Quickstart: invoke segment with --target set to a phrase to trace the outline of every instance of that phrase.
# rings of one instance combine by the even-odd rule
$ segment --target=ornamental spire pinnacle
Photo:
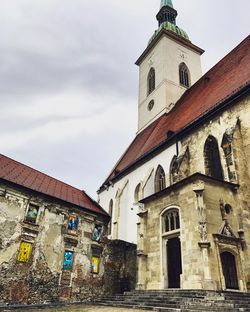
[[[160,9],[165,6],[169,6],[169,7],[173,8],[173,5],[172,0],[161,0],[161,2]]]
[[[167,22],[176,25],[176,22],[177,12],[174,8],[173,5],[172,0],[161,0],[160,9],[160,10],[156,17],[160,27],[162,23]]]

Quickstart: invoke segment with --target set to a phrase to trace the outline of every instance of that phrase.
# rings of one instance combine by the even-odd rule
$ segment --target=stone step
[[[162,312],[166,311],[208,312],[250,312],[250,293],[212,291],[194,290],[175,290],[171,289],[169,290],[157,290],[145,291],[139,290],[131,292],[126,292],[122,295],[108,296],[96,301],[96,304],[101,305],[123,307],[132,308],[130,307]]]

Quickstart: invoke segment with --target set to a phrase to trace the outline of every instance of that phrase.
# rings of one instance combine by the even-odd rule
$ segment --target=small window
[[[155,179],[155,192],[158,192],[166,188],[165,172],[164,172],[163,168],[159,165],[156,172]]]
[[[147,95],[148,95],[154,91],[155,89],[155,72],[154,68],[151,68],[148,75],[147,84],[148,86],[147,91]]]
[[[102,237],[103,228],[102,225],[96,224],[92,235],[92,240],[98,242],[100,242]]]
[[[180,229],[180,224],[179,213],[177,209],[173,209],[175,210],[169,210],[164,216],[164,227],[163,232],[168,232],[173,231],[179,229]]]
[[[73,252],[71,251],[65,251],[64,256],[63,269],[72,269],[73,265]]]
[[[28,262],[30,258],[32,249],[32,243],[27,242],[23,241],[24,242],[21,242],[18,255],[17,260],[20,262]]]
[[[227,215],[228,215],[232,212],[232,208],[231,206],[232,205],[226,204],[224,208]]]
[[[75,234],[78,228],[78,225],[79,221],[77,216],[75,215],[70,215],[68,221],[68,231],[69,233],[73,233]]]
[[[37,219],[39,210],[39,206],[33,204],[29,204],[29,206],[25,217],[25,221],[29,223],[35,224],[37,223]]]
[[[148,105],[148,110],[151,111],[153,109],[154,105],[154,100],[151,100]]]
[[[180,85],[185,86],[183,87],[189,88],[190,86],[190,77],[189,70],[185,63],[181,63],[179,67],[179,73]]]

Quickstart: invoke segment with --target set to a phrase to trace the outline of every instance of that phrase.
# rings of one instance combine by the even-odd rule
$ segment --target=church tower
[[[173,6],[172,0],[161,0],[160,9],[156,17],[158,24],[158,28],[150,39],[147,47],[136,62],[139,67],[139,95],[138,132],[142,131],[146,127],[160,116],[170,111],[184,92],[202,76],[201,65],[201,61],[200,57],[204,51],[198,47],[192,44],[186,32],[176,25],[177,12]]]

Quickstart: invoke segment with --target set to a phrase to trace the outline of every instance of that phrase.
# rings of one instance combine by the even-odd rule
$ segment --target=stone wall
[[[239,192],[231,185],[223,182],[219,182],[201,175],[196,175],[184,183],[169,188],[156,195],[151,198],[145,200],[145,204],[144,211],[140,213],[140,222],[138,222],[138,232],[141,239],[139,246],[142,246],[139,257],[138,288],[151,289],[159,289],[168,287],[168,273],[167,269],[166,248],[169,239],[175,237],[179,237],[181,242],[182,270],[180,277],[180,288],[185,289],[207,289],[220,290],[225,289],[221,264],[219,258],[222,251],[226,250],[233,253],[236,256],[239,285],[240,291],[247,291],[247,285],[249,281],[247,270],[248,265],[247,250],[243,247],[244,243],[240,238],[238,234],[239,230],[239,216],[241,213],[241,207],[239,204]],[[173,231],[165,232],[164,218],[165,214],[172,209],[177,209],[180,217],[180,227]],[[227,213],[222,211],[227,203],[233,209]]]
[[[104,283],[105,293],[110,293],[112,294],[121,293],[135,289],[136,284],[137,264],[137,259],[136,252],[137,254],[137,249],[136,245],[119,240],[112,240],[107,243],[105,251],[105,266]]]

